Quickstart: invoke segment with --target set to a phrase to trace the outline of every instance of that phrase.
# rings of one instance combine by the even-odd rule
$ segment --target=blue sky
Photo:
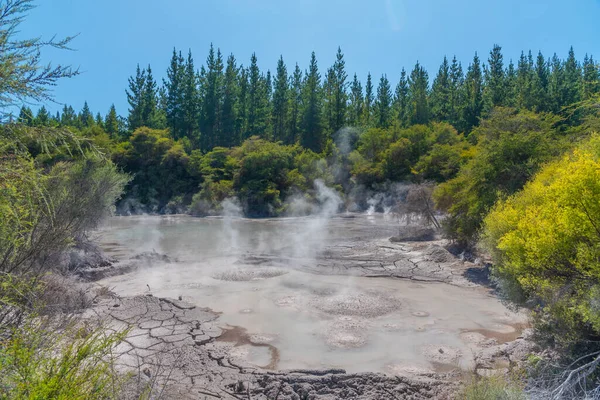
[[[45,61],[79,66],[83,74],[68,81],[62,81],[53,91],[58,102],[71,104],[78,112],[86,99],[93,112],[105,113],[113,102],[122,116],[128,112],[125,91],[128,77],[134,73],[137,64],[151,65],[157,78],[164,76],[174,46],[186,52],[191,48],[197,65],[204,61],[211,42],[225,54],[234,53],[239,62],[248,64],[251,53],[256,52],[261,68],[274,70],[279,55],[283,55],[289,71],[297,61],[302,69],[306,69],[311,51],[315,51],[322,72],[332,63],[338,46],[343,49],[349,74],[356,72],[363,83],[369,70],[376,81],[385,72],[395,88],[402,66],[410,70],[418,59],[433,78],[444,55],[456,55],[466,68],[476,50],[484,60],[495,42],[501,45],[506,61],[517,58],[522,50],[542,51],[547,58],[556,51],[563,58],[572,44],[579,60],[587,52],[600,58],[600,0],[507,0],[499,1],[463,0],[204,0],[45,0],[31,13],[21,29],[23,35],[47,37],[80,34],[71,44],[78,50],[71,52],[46,51]],[[54,112],[63,106],[50,104],[48,108]]]

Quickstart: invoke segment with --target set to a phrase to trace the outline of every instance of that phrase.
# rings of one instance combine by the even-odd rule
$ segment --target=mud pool
[[[217,323],[226,332],[219,340],[230,345],[230,355],[246,363],[269,369],[309,369],[342,368],[349,372],[384,372],[398,375],[439,371],[459,367],[465,369],[472,368],[474,352],[486,344],[512,340],[519,335],[524,317],[508,310],[489,290],[465,279],[465,265],[446,252],[440,257],[441,247],[435,243],[390,243],[388,238],[398,233],[398,223],[392,216],[352,214],[325,218],[286,218],[255,220],[236,218],[194,218],[182,216],[114,217],[98,233],[98,238],[106,254],[122,259],[147,251],[164,253],[176,260],[172,262],[157,262],[127,274],[107,278],[99,282],[123,296],[151,293],[156,296],[182,299],[220,313]]]

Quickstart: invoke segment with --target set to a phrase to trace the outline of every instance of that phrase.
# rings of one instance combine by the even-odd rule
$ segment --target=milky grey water
[[[332,274],[326,269],[320,274],[320,265],[327,262],[327,249],[332,246],[352,246],[358,242],[383,240],[396,232],[396,221],[388,216],[351,215],[352,218],[288,218],[263,220],[148,216],[140,217],[114,217],[97,233],[103,248],[111,255],[122,258],[146,251],[165,253],[177,259],[177,263],[161,263],[121,276],[112,277],[99,282],[112,288],[120,295],[148,294],[148,285],[154,296],[182,298],[221,313],[219,323],[224,327],[238,326],[246,329],[252,341],[274,345],[279,351],[278,369],[342,367],[350,372],[378,371],[401,374],[406,372],[429,371],[454,365],[468,369],[472,364],[472,353],[486,340],[515,332],[515,324],[523,322],[523,316],[512,313],[485,289],[460,287],[439,283],[427,283],[387,278],[369,278],[342,273]],[[245,344],[234,348],[234,355],[259,366],[269,365],[271,355],[266,347],[256,347]]]

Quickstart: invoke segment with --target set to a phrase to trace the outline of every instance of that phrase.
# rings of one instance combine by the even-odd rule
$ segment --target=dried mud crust
[[[328,244],[314,259],[289,258],[275,255],[245,254],[241,258],[239,262],[248,265],[269,265],[273,267],[287,268],[291,266],[302,271],[316,274],[361,276],[373,278],[391,278],[404,279],[422,282],[445,283],[462,287],[469,287],[480,286],[481,282],[477,281],[472,277],[485,272],[485,266],[460,259],[452,254],[444,247],[447,241],[441,240],[426,242],[391,242],[389,238],[369,239],[358,238]]]
[[[148,296],[104,298],[87,312],[87,318],[101,321],[109,331],[129,330],[125,338],[114,350],[118,367],[125,371],[137,372],[142,378],[164,387],[167,398],[190,399],[211,399],[220,398],[297,400],[302,399],[415,399],[449,398],[458,385],[451,375],[429,373],[413,378],[373,373],[347,374],[342,370],[305,371],[301,370],[275,372],[246,364],[232,356],[232,350],[240,341],[230,339],[218,340],[225,333],[217,325],[218,314],[208,309],[199,308],[184,301]],[[252,341],[252,337],[245,337],[242,342]]]

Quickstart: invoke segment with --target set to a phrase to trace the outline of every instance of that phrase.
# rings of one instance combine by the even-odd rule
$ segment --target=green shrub
[[[464,400],[526,400],[526,397],[521,386],[519,384],[515,383],[503,376],[493,376],[491,377],[479,377],[475,379],[465,387],[459,395],[458,398]]]
[[[59,400],[82,399],[117,399],[126,376],[120,376],[114,371],[111,350],[122,338],[122,334],[114,334],[106,335],[100,332],[87,332],[84,328],[74,327],[58,334],[50,327],[44,328],[39,320],[30,320],[19,328],[14,329],[10,332],[3,332],[4,339],[0,344],[0,399],[54,399]]]
[[[506,286],[511,288],[510,296],[514,300],[528,300],[537,306],[537,326],[553,332],[557,341],[569,343],[578,336],[587,334],[596,337],[600,334],[600,308],[598,301],[600,294],[600,191],[600,137],[595,135],[575,150],[559,160],[546,165],[522,191],[497,204],[485,219],[484,245],[492,253],[495,263],[494,272]]]

